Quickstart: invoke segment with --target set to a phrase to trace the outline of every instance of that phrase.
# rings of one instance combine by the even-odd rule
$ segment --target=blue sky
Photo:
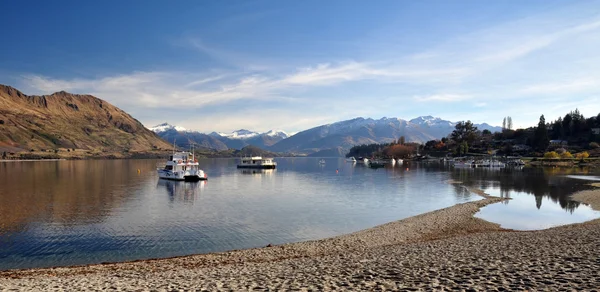
[[[431,115],[454,121],[467,120],[500,125],[504,116],[511,116],[516,127],[534,126],[542,113],[550,121],[578,107],[585,116],[598,115],[600,107],[600,1],[204,1],[4,1],[0,2],[0,34],[4,42],[0,47],[0,83],[14,86],[29,94],[48,94],[62,90],[77,93],[89,93],[108,101],[128,112],[147,126],[165,122],[204,132],[233,130],[244,128],[260,131],[279,129],[293,132],[324,124],[360,116],[373,118],[394,117],[409,119],[423,115]]]

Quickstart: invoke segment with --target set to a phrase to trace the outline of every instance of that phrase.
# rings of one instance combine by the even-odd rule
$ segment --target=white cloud
[[[595,89],[600,89],[600,79],[596,78],[586,77],[586,78],[564,81],[558,80],[551,83],[547,83],[530,85],[520,90],[521,93],[526,94],[544,94],[563,93],[568,92],[573,93]]]

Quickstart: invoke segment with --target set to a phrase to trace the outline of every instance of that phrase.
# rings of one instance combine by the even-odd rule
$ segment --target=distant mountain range
[[[163,123],[149,129],[164,139],[181,147],[186,148],[193,144],[202,147],[220,151],[230,149],[241,149],[247,146],[255,146],[266,150],[281,140],[288,138],[288,134],[283,131],[277,130],[272,130],[262,133],[242,129],[228,133],[222,133],[214,132],[206,134],[195,131],[186,130],[185,128],[171,125],[167,123]]]
[[[263,133],[255,132],[244,129],[238,130],[231,133],[221,133],[213,132],[208,134],[188,130],[164,123],[150,129],[168,141],[177,141],[177,145],[184,147],[192,142],[207,148],[219,150],[225,150],[229,148],[240,149],[246,146],[251,145],[275,152],[312,155],[340,156],[351,147],[355,145],[375,143],[387,143],[398,140],[403,135],[406,141],[423,143],[433,139],[440,139],[449,135],[455,128],[456,123],[431,116],[422,116],[408,121],[397,118],[384,118],[377,120],[369,118],[358,118],[315,127],[295,134],[291,136],[282,131],[270,131]],[[485,123],[475,125],[480,130],[489,130],[493,132],[501,131],[501,127],[495,127]]]
[[[423,142],[448,136],[454,129],[457,123],[430,116],[422,116],[408,121],[397,118],[382,118],[377,120],[363,117],[319,126],[291,135],[279,130],[258,132],[242,129],[229,133],[212,132],[207,134],[164,123],[147,129],[138,121],[125,112],[107,102],[90,95],[71,94],[63,91],[49,95],[37,96],[29,96],[9,86],[0,85],[0,151],[37,153],[42,152],[71,152],[65,156],[72,156],[73,148],[84,157],[89,156],[107,157],[114,154],[118,157],[130,157],[132,153],[152,152],[157,153],[161,150],[171,149],[173,141],[183,149],[188,149],[192,144],[199,148],[220,151],[238,149],[251,146],[277,153],[318,156],[343,156],[353,145],[393,142],[404,136],[407,142]],[[501,131],[501,127],[495,127],[485,124],[475,124],[480,130]]]
[[[55,152],[59,155],[67,155],[72,156],[75,151],[84,155],[96,155],[101,157],[116,154],[115,157],[126,157],[136,153],[149,152],[172,148],[169,144],[147,129],[138,121],[122,110],[105,101],[90,95],[71,94],[63,91],[41,96],[27,95],[12,87],[0,84],[0,152]]]

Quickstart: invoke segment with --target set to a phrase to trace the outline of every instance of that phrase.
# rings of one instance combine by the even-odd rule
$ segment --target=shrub
[[[567,151],[563,148],[558,148],[554,151],[560,155],[561,155]]]
[[[600,148],[600,144],[596,142],[590,142],[589,145],[589,147],[593,149]]]
[[[561,155],[560,153],[560,157],[564,159],[573,158],[573,156],[570,152],[567,151],[563,152]]]
[[[589,153],[586,151],[579,153],[576,154],[576,158],[579,159],[585,159],[589,157]]]
[[[556,159],[561,157],[560,156],[557,152],[553,151],[549,152],[547,152],[544,154],[544,158]]]

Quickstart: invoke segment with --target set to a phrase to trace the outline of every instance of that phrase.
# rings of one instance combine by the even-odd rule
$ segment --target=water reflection
[[[26,229],[27,225],[39,221],[49,221],[59,224],[69,225],[75,222],[99,222],[108,215],[111,209],[117,208],[129,199],[141,178],[141,174],[137,174],[137,169],[149,169],[144,161],[128,161],[55,161],[33,162],[8,162],[0,163],[0,233]],[[127,184],[130,188],[121,188]]]
[[[576,173],[580,170],[585,173],[590,171],[585,169],[532,168],[513,169],[509,168],[495,170],[479,169],[453,169],[450,177],[454,180],[462,181],[465,185],[484,190],[492,189],[497,190],[496,194],[501,197],[511,198],[511,193],[522,193],[532,195],[536,198],[533,201],[537,209],[540,209],[544,203],[543,198],[547,197],[550,201],[559,205],[567,211],[572,212],[581,204],[570,199],[571,193],[591,188],[583,182],[562,175],[569,173]]]
[[[178,181],[174,181],[162,179],[158,179],[157,188],[164,188],[167,192],[170,202],[174,202],[176,201],[180,202],[193,204],[194,202],[200,194],[200,193],[207,183],[207,181],[190,182]]]
[[[548,199],[537,204],[542,210],[562,193],[571,193],[571,189],[590,182],[568,178],[564,175],[524,169],[516,171],[454,170],[443,164],[410,162],[377,170],[347,162],[343,159],[327,159],[325,166],[319,165],[318,158],[277,158],[277,170],[237,170],[235,159],[200,159],[200,167],[208,172],[209,180],[193,183],[158,180],[154,165],[161,160],[80,161],[0,163],[0,269],[92,263],[172,256],[245,248],[320,238],[347,233],[480,198],[469,192],[464,185],[451,185],[443,183],[449,179],[462,180],[468,186],[499,189],[500,195],[515,196],[514,190],[525,190]],[[525,194],[527,202],[537,197]]]
[[[273,175],[276,170],[277,169],[240,169],[240,173],[250,175]]]

